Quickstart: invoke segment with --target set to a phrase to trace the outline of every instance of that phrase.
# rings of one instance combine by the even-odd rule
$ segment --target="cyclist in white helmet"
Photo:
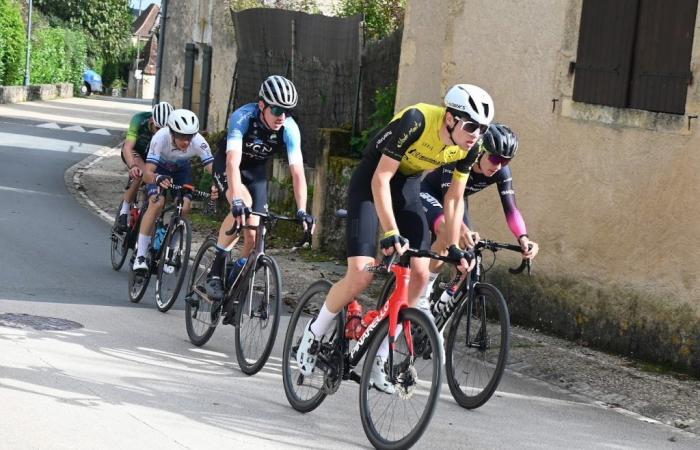
[[[167,125],[169,114],[174,110],[169,102],[160,102],[153,106],[152,110],[135,114],[131,120],[121,153],[122,159],[128,168],[130,181],[124,195],[117,222],[117,232],[125,232],[128,225],[128,212],[135,198],[142,181],[142,176],[145,169],[145,162],[149,144],[154,134],[159,130]]]
[[[297,217],[302,220],[305,229],[313,230],[315,220],[307,211],[307,188],[302,155],[300,131],[291,114],[298,101],[297,91],[293,83],[283,76],[273,75],[265,79],[261,85],[257,102],[244,105],[231,114],[228,125],[228,135],[225,151],[220,147],[216,154],[214,165],[215,178],[226,193],[227,200],[231,202],[231,211],[221,225],[217,243],[217,253],[206,284],[206,292],[213,300],[220,300],[224,295],[222,279],[226,253],[236,238],[225,234],[235,223],[253,225],[259,224],[259,217],[251,216],[245,220],[247,210],[264,213],[268,210],[267,191],[267,163],[276,151],[286,154],[292,179],[294,195],[297,207]],[[252,250],[255,240],[255,231],[246,229],[241,257],[246,257]]]
[[[149,206],[144,214],[140,225],[137,249],[137,256],[134,261],[133,270],[137,272],[149,270],[145,256],[153,234],[155,221],[160,214],[165,203],[164,196],[160,195],[162,189],[166,189],[174,185],[191,185],[193,181],[190,161],[193,156],[198,156],[207,172],[212,173],[213,157],[209,146],[205,139],[199,134],[199,122],[197,116],[191,111],[184,109],[178,109],[171,112],[168,119],[167,127],[163,128],[154,135],[150,144],[146,161],[146,168],[143,176],[144,182],[148,183],[147,188],[149,200]],[[183,206],[183,212],[186,216],[190,211],[191,194],[186,194]],[[212,198],[217,198],[217,189],[212,185]]]

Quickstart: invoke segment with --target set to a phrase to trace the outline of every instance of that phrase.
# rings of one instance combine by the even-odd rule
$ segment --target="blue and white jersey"
[[[303,158],[301,150],[301,138],[298,126],[292,117],[286,117],[282,128],[277,131],[270,130],[261,122],[260,113],[257,103],[249,103],[235,110],[229,119],[227,141],[227,152],[242,152],[242,165],[265,161],[272,157],[273,153],[286,147],[289,165],[298,164],[303,164]]]
[[[213,163],[214,159],[210,148],[207,142],[199,133],[195,134],[187,149],[181,150],[176,146],[170,134],[169,128],[165,127],[154,134],[151,140],[146,161],[164,168],[172,169],[177,167],[181,167],[189,163],[192,157],[199,156],[204,166]]]

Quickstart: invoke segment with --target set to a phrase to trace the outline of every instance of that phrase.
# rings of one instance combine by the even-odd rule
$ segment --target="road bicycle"
[[[336,316],[334,324],[311,349],[317,356],[315,370],[306,378],[297,368],[296,355],[306,324],[317,316],[331,286],[327,280],[320,280],[312,284],[298,300],[286,332],[283,351],[283,382],[286,396],[292,407],[301,412],[310,412],[319,406],[327,396],[337,392],[342,380],[352,380],[360,384],[360,411],[364,432],[375,447],[383,449],[407,448],[417,442],[425,430],[433,414],[441,387],[442,356],[425,358],[426,348],[438,348],[438,331],[433,322],[423,311],[408,307],[407,293],[410,274],[409,262],[411,257],[426,257],[454,264],[460,263],[430,251],[409,249],[398,260],[365,268],[369,272],[380,273],[392,272],[399,281],[386,302],[352,347],[345,333],[347,306]],[[391,344],[385,368],[388,380],[393,384],[395,393],[391,395],[374,388],[370,378],[373,365],[381,344],[388,335]],[[361,375],[354,371],[365,357]]]
[[[121,198],[110,234],[110,254],[112,267],[115,271],[119,271],[122,267],[127,257],[129,250],[133,250],[137,241],[141,218],[146,209],[148,204],[147,197],[143,191],[143,186],[138,190],[128,214],[128,223],[127,230],[123,232],[118,231],[118,222],[119,212],[121,208],[122,200]],[[144,199],[139,207],[139,196],[143,196]],[[130,179],[126,189],[128,189],[130,184],[133,180]]]
[[[139,302],[145,293],[152,275],[156,274],[156,285],[155,289],[156,305],[159,311],[166,312],[174,305],[186,276],[189,260],[192,235],[191,222],[182,215],[184,196],[188,193],[192,193],[192,198],[209,199],[211,194],[196,190],[190,185],[175,185],[158,195],[166,195],[170,193],[173,198],[173,202],[165,207],[157,219],[154,228],[154,233],[146,253],[147,270],[141,273],[133,271],[133,263],[136,257],[138,244],[135,245],[130,262],[128,289],[129,299],[135,303]],[[169,213],[169,221],[165,219]]]
[[[522,248],[518,245],[500,243],[488,240],[480,240],[474,248],[476,265],[464,282],[460,283],[459,273],[450,283],[441,286],[445,289],[454,289],[454,294],[443,301],[436,295],[431,296],[430,310],[438,330],[442,333],[448,329],[445,350],[445,365],[447,382],[453,397],[459,405],[467,409],[478,408],[488,401],[498,387],[506,366],[510,343],[510,320],[506,302],[500,291],[493,285],[486,283],[486,273],[495,265],[496,251],[505,250],[522,253]],[[390,276],[384,284],[377,305],[378,309],[385,303],[395,284],[395,278]],[[520,274],[527,268],[529,275],[531,270],[531,261],[523,259],[519,267],[509,269],[510,274]],[[485,250],[492,251],[494,260],[489,267],[485,268],[483,263]]]
[[[248,375],[252,375],[260,371],[265,364],[274,345],[279,324],[279,315],[281,304],[282,281],[279,266],[273,258],[265,253],[265,239],[267,232],[272,230],[279,220],[299,222],[299,219],[282,216],[271,212],[265,213],[251,212],[261,220],[257,226],[246,225],[228,230],[227,234],[239,233],[244,229],[256,229],[255,245],[245,264],[235,275],[229,276],[234,268],[230,252],[226,256],[226,272],[222,279],[224,286],[224,299],[217,301],[211,299],[206,293],[205,283],[216,254],[216,236],[208,237],[198,251],[194,260],[187,290],[185,311],[186,327],[190,341],[197,346],[202,346],[210,339],[220,321],[226,325],[235,325],[236,358],[242,372]],[[310,238],[310,234],[306,233],[305,240]]]

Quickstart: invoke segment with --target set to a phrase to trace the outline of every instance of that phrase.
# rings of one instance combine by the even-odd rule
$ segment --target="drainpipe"
[[[154,90],[154,104],[160,102],[160,87],[162,72],[163,55],[165,48],[165,44],[167,14],[168,0],[161,0],[161,8],[160,31],[158,38],[158,51],[156,75]]]

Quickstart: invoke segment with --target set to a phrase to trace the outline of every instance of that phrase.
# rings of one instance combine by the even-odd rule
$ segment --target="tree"
[[[359,13],[364,15],[365,28],[369,37],[373,39],[380,39],[390,34],[402,25],[405,11],[405,0],[341,0],[336,10],[336,14],[342,17],[351,16]]]
[[[24,23],[22,19],[19,4],[14,0],[0,0],[0,85],[10,85],[21,84],[23,76],[26,46],[26,35]]]
[[[91,56],[100,54],[109,59],[118,57],[128,44],[128,39],[131,34],[132,17],[130,11],[128,0],[34,0],[36,7],[55,20],[62,21],[72,27],[81,29],[90,37],[92,42],[88,49]],[[51,25],[62,25],[57,22]]]

